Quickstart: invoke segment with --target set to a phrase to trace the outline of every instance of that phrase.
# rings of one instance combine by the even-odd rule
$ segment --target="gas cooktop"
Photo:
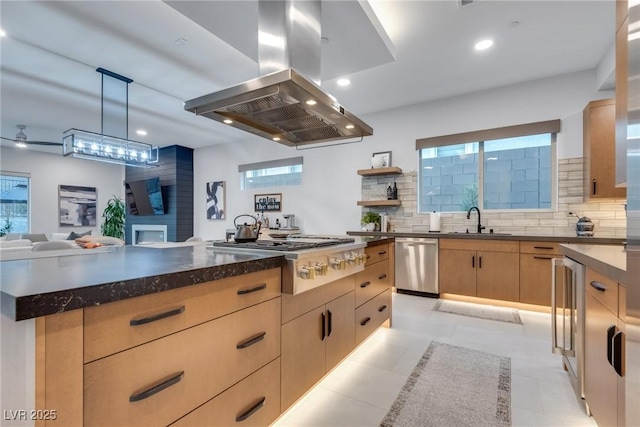
[[[347,243],[353,243],[356,239],[344,237],[314,236],[297,235],[285,240],[258,240],[254,242],[242,242],[242,243],[230,241],[214,241],[212,246],[220,247],[246,249],[268,250],[279,251],[297,251],[337,245]]]

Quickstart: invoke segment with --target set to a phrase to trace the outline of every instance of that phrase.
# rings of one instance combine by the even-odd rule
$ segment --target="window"
[[[465,212],[473,206],[480,206],[486,210],[551,210],[554,206],[553,190],[555,185],[555,136],[559,128],[559,121],[550,121],[468,133],[416,140],[416,146],[419,151],[420,172],[418,176],[419,211]]]
[[[10,172],[0,172],[0,235],[5,235],[8,233],[28,233],[30,228],[29,223],[29,192],[30,179],[28,175]]]
[[[242,173],[241,186],[242,190],[269,188],[271,187],[294,186],[301,185],[302,179],[302,171],[303,157],[297,157],[295,158],[281,159],[277,160],[241,165],[238,168],[240,173]]]

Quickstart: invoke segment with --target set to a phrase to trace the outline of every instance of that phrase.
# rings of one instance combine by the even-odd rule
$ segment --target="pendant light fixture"
[[[128,86],[133,80],[99,67],[96,71],[102,74],[101,119],[101,134],[73,128],[63,132],[63,155],[68,156],[129,166],[149,168],[158,166],[158,148],[146,143],[128,140]]]

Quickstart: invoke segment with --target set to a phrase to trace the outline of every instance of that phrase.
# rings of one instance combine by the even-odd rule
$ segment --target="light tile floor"
[[[274,425],[280,427],[335,426],[378,426],[392,404],[407,378],[432,340],[510,357],[512,365],[512,426],[596,426],[596,422],[581,409],[576,399],[566,373],[562,367],[561,357],[551,353],[550,327],[550,315],[520,310],[520,315],[524,325],[506,323],[432,311],[436,299],[393,294],[393,328],[381,328],[363,343],[295,405],[280,417]]]

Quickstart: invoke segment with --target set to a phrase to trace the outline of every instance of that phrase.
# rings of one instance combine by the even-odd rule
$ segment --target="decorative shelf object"
[[[357,205],[360,206],[368,206],[366,207],[373,206],[400,206],[402,201],[398,200],[367,200],[365,201],[357,201]]]
[[[377,168],[361,169],[357,171],[358,175],[365,176],[387,175],[392,174],[402,174],[402,169],[398,167],[385,167],[383,168]]]

